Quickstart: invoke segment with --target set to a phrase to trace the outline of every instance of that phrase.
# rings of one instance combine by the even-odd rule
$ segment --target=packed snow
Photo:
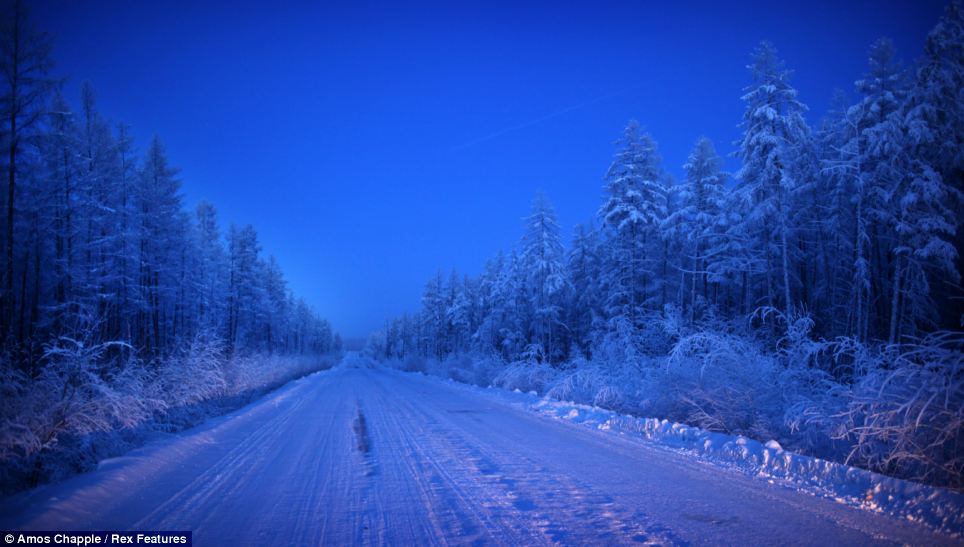
[[[367,362],[354,355],[343,367],[305,377],[236,412],[105,462],[94,472],[1,500],[0,527],[26,529],[137,529],[192,530],[197,544],[434,544],[460,543],[542,544],[717,543],[723,538],[732,544],[865,544],[873,541],[912,544],[954,544],[955,538],[911,519],[814,495],[794,482],[753,476],[717,460],[787,459],[787,464],[764,465],[775,478],[778,469],[824,472],[801,459],[752,442],[731,439],[672,424],[651,424],[576,405],[544,401],[534,395],[471,387],[421,375],[367,367]],[[898,481],[882,481],[879,495],[894,495]],[[919,487],[916,492],[955,502],[947,493]],[[840,468],[841,475],[825,474],[830,481],[847,474],[871,476],[865,472]],[[697,444],[701,452],[713,458],[693,457]],[[950,518],[944,528],[961,523]]]

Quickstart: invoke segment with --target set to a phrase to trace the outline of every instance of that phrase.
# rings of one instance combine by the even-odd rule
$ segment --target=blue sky
[[[188,206],[206,198],[217,206],[223,223],[251,223],[258,229],[264,248],[279,259],[294,290],[304,296],[346,336],[363,336],[392,316],[417,308],[423,284],[438,268],[477,274],[486,258],[518,241],[531,198],[542,189],[555,204],[565,233],[595,215],[614,141],[629,118],[637,118],[659,143],[665,167],[678,176],[690,147],[701,134],[713,139],[721,153],[731,153],[738,135],[749,53],[760,39],[772,40],[795,75],[793,80],[815,123],[825,110],[834,87],[849,91],[865,68],[867,48],[876,37],[889,35],[908,64],[921,52],[926,34],[942,13],[944,2],[554,2],[550,3],[474,2],[236,2],[40,0],[33,7],[39,25],[54,35],[57,73],[69,78],[66,91],[72,101],[82,80],[93,83],[104,116],[130,125],[141,146],[157,133],[180,169]]]

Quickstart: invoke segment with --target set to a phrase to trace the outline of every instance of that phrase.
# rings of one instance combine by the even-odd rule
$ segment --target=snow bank
[[[738,468],[750,474],[781,480],[811,493],[831,498],[848,505],[899,516],[910,520],[923,522],[955,537],[961,537],[964,526],[964,494],[885,476],[862,469],[786,451],[775,440],[764,444],[749,438],[705,431],[699,428],[658,419],[633,417],[587,406],[541,398],[526,405],[529,409],[550,417],[599,429],[637,435],[641,438],[698,455],[703,458]]]

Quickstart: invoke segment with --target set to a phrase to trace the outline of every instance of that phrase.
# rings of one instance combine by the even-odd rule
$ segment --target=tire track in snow
[[[172,437],[102,466],[99,470],[0,503],[0,519],[5,527],[23,529],[110,529],[161,528],[194,530],[197,544],[320,545],[377,544],[401,545],[706,543],[843,545],[876,543],[947,544],[956,543],[915,524],[843,506],[633,438],[547,418],[506,402],[505,397],[415,375],[344,368],[306,378],[233,414]]]
[[[270,465],[270,459],[278,459],[285,455],[285,436],[292,428],[293,420],[314,398],[309,395],[297,398],[282,412],[265,421],[251,433],[229,449],[225,456],[211,465],[156,509],[134,524],[135,529],[175,529],[184,522],[192,522],[196,533],[203,538],[207,523],[218,515],[218,510],[224,500],[249,501],[244,495],[256,481],[266,482],[263,476],[256,472],[258,468]],[[264,483],[265,488],[275,485]]]
[[[576,529],[575,534],[555,536],[574,543],[586,529],[610,521],[613,534],[623,541],[643,541],[679,544],[704,544],[722,536],[736,543],[866,544],[871,543],[955,543],[914,524],[843,506],[708,463],[668,448],[611,432],[593,431],[580,425],[548,419],[461,386],[413,375],[393,374],[387,380],[403,401],[417,401],[416,407],[427,410],[422,417],[450,435],[465,437],[493,461],[508,460],[511,464],[502,470],[505,475],[526,475],[516,462],[528,462],[530,483],[519,482],[533,493],[534,506],[542,502],[552,516],[557,509],[563,516],[555,519],[565,530]],[[575,513],[563,503],[560,508],[551,500],[564,501],[568,494],[586,506]],[[593,506],[600,509],[594,518]]]
[[[407,405],[378,382],[373,382],[373,397],[379,402],[375,407],[383,410],[375,423],[382,425],[375,433],[379,446],[392,449],[392,460],[396,465],[395,472],[404,479],[413,495],[411,503],[419,505],[415,510],[425,514],[428,533],[421,537],[458,538],[458,544],[489,540],[493,537],[512,538],[515,544],[532,543],[534,538],[530,535],[509,529],[493,519],[480,504],[486,497],[455,480],[452,473],[457,467],[422,429],[416,427],[417,417],[411,414]]]
[[[523,445],[498,445],[498,451],[492,443],[499,435],[488,435],[483,439],[473,433],[474,429],[449,418],[453,413],[477,424],[485,423],[471,416],[486,413],[485,409],[439,409],[433,405],[425,404],[433,395],[421,392],[411,392],[400,398],[403,406],[420,416],[409,422],[426,424],[425,438],[440,437],[451,454],[451,461],[462,468],[467,463],[472,472],[465,476],[490,485],[491,498],[504,500],[513,521],[526,522],[541,535],[546,543],[604,543],[613,545],[646,543],[679,544],[684,542],[667,528],[647,522],[648,518],[639,510],[629,511],[617,505],[611,497],[598,492],[571,477],[551,475],[527,450],[519,450]],[[397,390],[402,386],[393,383],[393,388]],[[437,443],[432,448],[441,448]]]

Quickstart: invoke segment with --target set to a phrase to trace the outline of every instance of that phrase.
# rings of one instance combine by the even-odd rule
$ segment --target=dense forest
[[[491,259],[478,277],[439,274],[425,285],[421,311],[395,319],[369,341],[369,351],[410,370],[427,371],[469,382],[529,390],[633,413],[690,422],[707,429],[775,439],[795,449],[897,475],[958,487],[964,486],[964,362],[961,219],[964,184],[964,21],[959,3],[952,3],[926,40],[923,56],[908,68],[901,66],[891,40],[880,38],[869,47],[867,72],[855,82],[852,97],[837,91],[830,111],[812,128],[806,108],[774,46],[764,41],[750,54],[749,83],[740,96],[745,108],[735,154],[743,166],[727,174],[712,141],[699,137],[684,167],[686,177],[676,182],[662,167],[655,140],[631,120],[618,140],[596,219],[577,227],[566,247],[553,208],[545,195],[536,196],[519,244]]]
[[[27,468],[32,482],[42,479],[44,454],[75,451],[64,439],[128,428],[153,420],[172,420],[173,409],[242,393],[321,366],[323,356],[340,344],[330,325],[290,291],[277,260],[264,256],[253,226],[231,226],[223,233],[214,205],[203,201],[190,210],[183,203],[180,178],[158,137],[138,151],[125,125],[112,123],[99,113],[92,85],[83,82],[75,109],[62,94],[64,81],[55,77],[51,37],[32,25],[26,3],[4,2],[0,23],[0,141],[5,188],[0,216],[0,375],[2,379],[0,444],[1,480],[17,483]]]

